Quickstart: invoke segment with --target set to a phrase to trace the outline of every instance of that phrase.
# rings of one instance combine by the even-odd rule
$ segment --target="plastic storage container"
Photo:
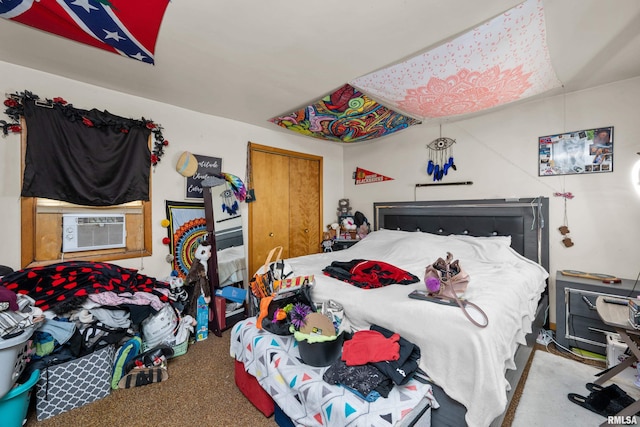
[[[30,327],[23,330],[22,334],[12,338],[6,339],[0,339],[0,398],[10,391],[26,366],[28,354],[27,350],[28,342],[34,332],[34,327]]]
[[[606,333],[607,349],[606,353],[607,361],[607,368],[610,368],[618,364],[622,361],[628,357],[625,353],[628,347],[621,339],[620,335],[616,333]]]
[[[344,339],[344,333],[340,333],[336,339],[332,341],[309,343],[306,340],[298,341],[298,345],[300,357],[305,364],[317,367],[322,367],[329,366],[341,356]]]
[[[21,427],[27,414],[29,406],[32,388],[38,380],[40,375],[40,371],[36,369],[25,383],[17,386],[8,392],[0,401],[0,418],[4,427]]]

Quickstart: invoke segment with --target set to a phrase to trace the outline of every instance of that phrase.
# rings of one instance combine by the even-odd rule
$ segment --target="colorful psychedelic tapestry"
[[[304,135],[327,140],[348,143],[359,142],[381,137],[400,131],[420,122],[419,120],[403,115],[387,108],[372,100],[361,92],[346,84],[341,88],[310,105],[288,114],[270,119],[269,121],[277,125]]]
[[[410,59],[352,80],[351,85],[391,108],[424,120],[435,118],[473,113],[536,95],[561,85],[552,66],[546,42],[546,29],[542,0],[528,0],[497,17],[450,41]],[[396,76],[405,76],[401,80]]]
[[[143,2],[135,2],[124,0],[46,0],[39,1],[29,0],[1,0],[0,5],[0,17],[14,21],[85,44],[99,48],[147,63],[154,64],[154,50],[160,26],[169,0],[147,0]]]

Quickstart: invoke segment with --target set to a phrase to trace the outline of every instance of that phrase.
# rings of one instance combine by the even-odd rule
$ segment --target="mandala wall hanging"
[[[177,273],[179,277],[185,279],[193,262],[195,251],[199,243],[207,234],[204,204],[200,203],[178,202],[166,201],[166,212],[169,223],[168,229],[170,250],[172,256],[172,267]]]

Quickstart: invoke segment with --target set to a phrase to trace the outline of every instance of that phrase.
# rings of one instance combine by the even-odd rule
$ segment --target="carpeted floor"
[[[273,417],[267,419],[244,397],[235,385],[233,373],[234,360],[229,354],[229,342],[231,331],[227,330],[220,339],[211,334],[207,340],[190,345],[187,354],[170,360],[168,364],[169,379],[163,382],[135,388],[113,390],[108,397],[43,421],[37,421],[33,401],[25,427],[57,427],[80,426],[86,427],[141,426],[168,426],[200,425],[210,427],[245,426],[249,427],[276,426]],[[571,391],[588,394],[583,384],[593,379],[592,375],[604,366],[599,362],[590,362],[592,366],[568,359],[551,346],[548,350],[539,345],[523,374],[523,380],[515,391],[512,403],[508,410],[502,427],[516,427],[536,425],[579,425],[574,423],[532,424],[530,419],[534,419],[560,403],[569,405],[569,412],[577,413],[585,412],[601,422],[602,418],[568,401],[565,391],[549,394],[559,386],[553,381],[571,372],[561,362],[578,365],[578,370],[585,368],[590,371],[568,375],[576,378],[561,381],[576,381]],[[554,356],[553,363],[543,360]],[[533,379],[545,378],[542,382]]]
[[[276,426],[273,417],[267,419],[244,397],[235,385],[234,378],[234,360],[229,354],[229,342],[231,331],[227,329],[221,338],[211,335],[206,340],[190,345],[186,354],[169,360],[168,365],[169,378],[165,381],[140,387],[113,390],[108,397],[43,421],[37,421],[34,408],[30,409],[26,427],[61,427],[80,426],[85,427],[144,426],[207,426],[216,427],[245,426],[249,427]]]

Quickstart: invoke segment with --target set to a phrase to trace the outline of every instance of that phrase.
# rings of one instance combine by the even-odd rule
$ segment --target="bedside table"
[[[568,348],[575,347],[604,355],[606,354],[606,333],[615,332],[615,328],[603,322],[596,309],[596,301],[599,296],[628,297],[636,297],[640,292],[640,283],[634,288],[635,280],[622,279],[622,283],[616,284],[605,284],[598,280],[586,279],[562,275],[558,270],[556,277],[556,341],[561,345]]]
[[[336,239],[332,248],[333,251],[338,251],[342,250],[347,249],[354,245],[360,241],[359,239]]]

